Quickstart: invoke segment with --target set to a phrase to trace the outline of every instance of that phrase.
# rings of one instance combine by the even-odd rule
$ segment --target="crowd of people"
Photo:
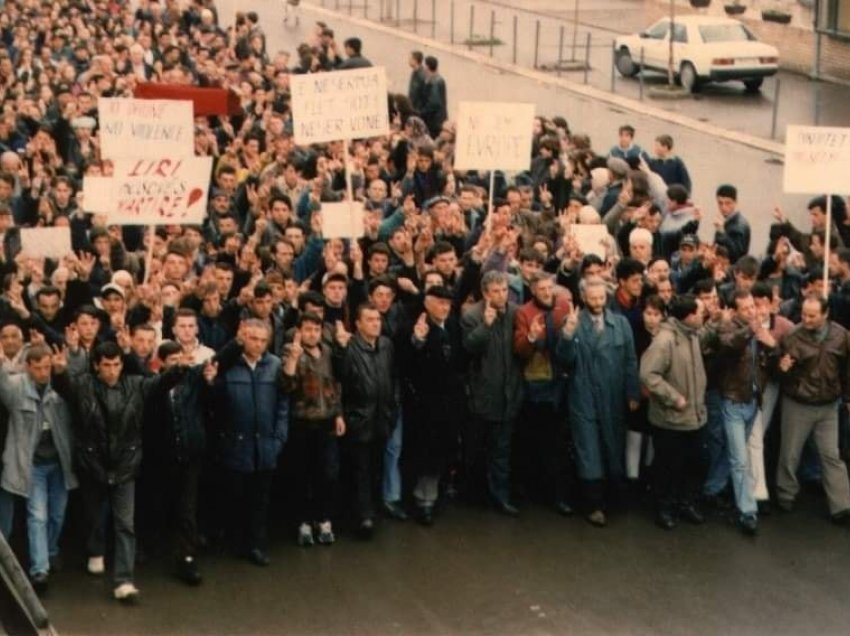
[[[190,585],[202,582],[197,560],[202,549],[220,547],[267,567],[268,517],[283,500],[297,545],[333,544],[341,522],[368,540],[380,516],[432,525],[445,500],[456,497],[512,517],[529,501],[604,527],[619,506],[651,496],[658,526],[670,530],[680,521],[703,523],[705,506],[730,510],[743,533],[756,534],[760,514],[793,508],[802,482],[822,482],[833,521],[850,517],[850,483],[843,459],[850,395],[850,217],[842,200],[835,197],[829,278],[824,280],[826,197],[809,203],[811,228],[799,230],[777,209],[763,258],[751,256],[750,229],[731,183],[716,187],[716,213],[703,212],[691,199],[692,179],[669,134],[641,149],[634,127],[621,125],[612,148],[601,148],[559,116],[535,118],[529,171],[494,175],[494,204],[488,209],[490,174],[453,169],[455,134],[437,58],[412,51],[409,93],[388,95],[393,132],[384,137],[354,141],[347,159],[341,142],[298,147],[291,136],[290,75],[370,66],[358,37],[338,45],[332,28],[320,22],[294,53],[270,50],[256,14],[239,14],[233,26],[221,26],[212,0],[140,0],[138,6],[107,0],[6,0],[0,19],[3,112],[0,121],[0,350],[0,395],[4,441],[0,482],[0,531],[9,538],[16,510],[25,511],[29,574],[38,591],[61,564],[60,546],[69,492],[78,488],[88,573],[103,575],[108,545],[116,600],[135,600],[134,568],[140,552],[173,547],[177,575]],[[109,172],[99,152],[97,98],[128,95],[143,81],[227,87],[241,98],[242,113],[195,119],[195,151],[215,159],[204,225],[117,226],[105,215],[87,213],[81,178]],[[345,164],[351,164],[354,196],[365,203],[364,234],[356,240],[322,238],[322,204],[345,199]],[[21,251],[19,227],[70,227],[73,251],[57,261]],[[604,226],[608,240],[588,246],[576,226]],[[765,452],[765,434],[773,421],[781,422],[778,452]],[[714,224],[713,241],[698,238],[704,223]]]

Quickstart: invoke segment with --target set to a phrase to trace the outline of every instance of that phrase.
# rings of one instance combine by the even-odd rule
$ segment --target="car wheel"
[[[680,68],[679,79],[682,86],[685,89],[690,93],[694,93],[699,91],[699,78],[693,65],[689,62],[684,62]]]
[[[763,78],[755,78],[753,79],[744,80],[744,85],[747,92],[752,93],[758,92],[761,88],[763,84]]]
[[[617,51],[615,63],[618,71],[623,77],[634,77],[640,70],[639,65],[635,64],[628,49],[624,47]]]

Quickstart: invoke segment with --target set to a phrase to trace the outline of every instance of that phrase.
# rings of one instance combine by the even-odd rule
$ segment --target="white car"
[[[672,30],[674,72],[683,87],[692,92],[698,91],[702,83],[741,80],[748,91],[758,91],[765,77],[777,74],[779,56],[777,48],[759,41],[745,25],[736,20],[720,17],[698,16],[682,16],[675,19],[671,30],[669,18],[661,19],[642,33],[618,37],[614,45],[615,63],[620,74],[629,78],[641,71],[641,49],[643,53],[643,69],[668,72],[670,38]]]

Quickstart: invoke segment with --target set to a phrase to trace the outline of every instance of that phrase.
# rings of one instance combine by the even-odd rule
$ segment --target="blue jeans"
[[[707,424],[706,428],[708,473],[703,489],[704,494],[712,496],[719,494],[727,485],[730,475],[730,470],[724,429],[721,397],[717,390],[711,389],[706,392]]]
[[[402,483],[399,462],[402,450],[402,441],[403,421],[401,409],[399,409],[395,428],[387,440],[384,452],[382,488],[383,502],[399,502],[402,497]]]
[[[27,519],[30,560],[30,575],[49,572],[49,557],[55,557],[59,552],[58,544],[63,525],[68,496],[62,468],[58,462],[44,464],[36,464],[32,465],[31,485],[27,505]]]
[[[755,400],[745,403],[722,399],[722,406],[723,422],[727,446],[730,471],[737,507],[742,515],[748,515],[757,513],[757,506],[754,494],[754,484],[748,465],[749,456],[747,442],[758,411],[758,405]]]

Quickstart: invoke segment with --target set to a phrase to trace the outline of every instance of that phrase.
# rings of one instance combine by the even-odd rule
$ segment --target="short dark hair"
[[[376,289],[380,287],[386,287],[390,289],[395,293],[396,291],[396,285],[393,280],[386,276],[378,276],[369,281],[368,288],[368,293],[369,295],[373,294]]]
[[[83,305],[77,309],[74,313],[74,321],[78,320],[80,316],[85,315],[98,319],[101,318],[97,308],[92,305]]]
[[[411,52],[411,56],[418,64],[422,64],[424,58],[424,54],[420,51],[419,50],[415,50]]]
[[[433,72],[437,70],[439,64],[437,58],[433,56],[427,56],[424,60],[425,65],[429,71]]]
[[[750,255],[744,255],[737,260],[734,266],[734,273],[753,278],[757,276],[759,269],[759,263],[757,259]]]
[[[667,309],[667,305],[661,297],[657,294],[650,294],[644,301],[644,309],[651,307],[652,308],[666,315]]]
[[[672,149],[674,144],[673,139],[669,134],[663,134],[656,137],[655,141],[669,149]]]
[[[618,131],[620,134],[625,133],[629,134],[630,136],[634,137],[635,133],[636,132],[634,127],[628,124],[620,126]]]
[[[523,249],[520,251],[518,260],[520,263],[525,262],[532,261],[537,263],[541,266],[545,265],[545,259],[537,248],[529,247]]]
[[[579,269],[579,273],[582,277],[586,271],[592,266],[597,265],[602,266],[606,265],[602,258],[595,254],[588,254],[583,257]]]
[[[358,321],[361,317],[364,311],[379,311],[377,307],[374,303],[368,301],[359,304],[355,309],[354,318],[355,321]]]
[[[256,283],[253,293],[253,298],[255,299],[264,298],[273,294],[271,287],[267,284],[263,282]]]
[[[344,41],[344,46],[353,50],[356,55],[360,55],[362,48],[362,42],[360,38],[354,37],[350,37]]]
[[[807,210],[811,210],[815,208],[818,208],[825,212],[827,208],[827,197],[822,195],[814,198],[809,201],[807,205]]]
[[[733,294],[733,307],[737,308],[738,303],[736,301],[752,297],[751,291],[739,289],[736,289]]]
[[[182,346],[174,341],[168,340],[161,343],[157,350],[157,357],[163,361],[171,355],[182,353]]]
[[[716,193],[716,197],[720,197],[729,198],[737,201],[737,188],[730,184],[722,184],[717,188]]]
[[[317,314],[313,312],[305,312],[300,315],[297,325],[300,328],[303,324],[308,323],[319,325],[320,327],[323,325],[323,321],[321,317]]]
[[[686,187],[680,184],[672,184],[667,189],[666,195],[671,200],[680,205],[684,204],[688,201],[689,193]]]
[[[32,345],[28,348],[24,357],[26,363],[38,362],[46,357],[50,357],[52,353],[51,349],[46,344],[35,344],[37,345]]]
[[[39,288],[35,295],[36,300],[43,296],[54,296],[61,297],[61,293],[59,289],[53,286],[47,285],[46,286]]]
[[[706,293],[711,293],[717,286],[715,281],[711,278],[704,278],[697,281],[694,285],[692,289],[694,294],[698,295]]]
[[[696,297],[691,294],[684,294],[679,296],[675,296],[670,302],[668,306],[669,315],[674,318],[681,321],[698,311],[698,305]]]
[[[773,287],[768,283],[764,281],[758,281],[753,286],[750,292],[753,298],[764,298],[772,300],[773,298]]]
[[[632,258],[624,258],[616,265],[615,274],[618,281],[627,279],[637,274],[644,274],[644,265],[639,261]]]
[[[97,345],[92,352],[92,360],[95,365],[99,364],[104,359],[109,359],[122,358],[123,352],[117,343],[112,341],[107,341]]]
[[[177,319],[189,317],[197,320],[197,314],[193,308],[187,307],[181,307],[176,310],[174,317],[174,321],[176,324]]]
[[[299,294],[297,302],[299,311],[304,311],[307,304],[310,304],[316,306],[323,307],[325,303],[323,295],[316,291],[311,290]]]

